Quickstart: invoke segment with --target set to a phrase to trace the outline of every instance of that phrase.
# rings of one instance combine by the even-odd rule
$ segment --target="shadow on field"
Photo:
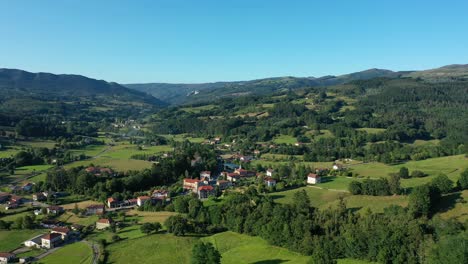
[[[254,262],[251,263],[253,264],[277,264],[285,262],[287,262],[290,260],[274,259],[272,260],[266,260]]]
[[[286,196],[284,195],[277,194],[273,194],[269,196],[272,197],[274,199],[284,198]]]
[[[437,204],[434,211],[437,212],[441,213],[446,212],[454,208],[457,202],[459,202],[463,199],[461,195],[461,192],[455,192],[457,193],[453,193],[442,196],[440,200]]]

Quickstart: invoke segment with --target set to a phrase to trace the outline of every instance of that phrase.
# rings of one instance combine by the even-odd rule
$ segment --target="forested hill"
[[[325,76],[317,78],[313,77],[284,77],[268,78],[248,81],[204,83],[198,84],[178,84],[158,83],[136,84],[126,84],[127,87],[148,93],[164,101],[174,104],[179,104],[201,102],[205,102],[224,97],[236,97],[250,94],[261,95],[271,94],[270,93],[309,87],[326,86],[346,83],[355,80],[365,80],[380,77],[396,78],[409,72],[394,72],[389,70],[377,69],[371,69],[363,71],[339,76]]]
[[[58,75],[47,73],[32,73],[20,70],[10,69],[0,69],[0,126],[14,127],[18,130],[29,131],[22,134],[28,136],[48,137],[71,136],[75,134],[86,135],[95,135],[99,127],[120,118],[125,119],[135,119],[142,115],[156,110],[166,104],[150,95],[124,87],[116,83],[110,83],[77,75]]]
[[[82,97],[90,98],[94,98],[102,96],[110,100],[114,99],[119,100],[125,100],[155,105],[165,105],[162,101],[151,96],[145,93],[130,89],[116,83],[111,83],[101,80],[97,80],[78,75],[67,75],[63,74],[57,75],[49,73],[33,73],[21,70],[13,69],[0,69],[0,94],[3,99],[15,97],[30,97],[52,99],[78,99]]]

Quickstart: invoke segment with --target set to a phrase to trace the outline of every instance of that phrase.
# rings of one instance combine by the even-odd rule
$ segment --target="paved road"
[[[81,241],[85,243],[92,248],[93,252],[93,264],[97,264],[99,259],[100,254],[100,250],[98,245],[96,243],[89,241],[85,240]]]

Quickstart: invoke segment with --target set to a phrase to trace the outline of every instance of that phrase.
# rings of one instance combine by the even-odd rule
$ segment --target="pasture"
[[[310,257],[301,255],[283,248],[270,245],[266,241],[259,237],[254,237],[242,234],[231,232],[224,232],[208,237],[202,238],[202,240],[213,244],[222,255],[222,263],[225,264],[256,263],[302,263],[306,264]]]
[[[22,230],[0,231],[0,252],[6,252],[10,251],[19,247],[21,247],[21,243],[31,238],[41,234],[45,234],[48,230],[42,230],[39,229],[35,230]]]
[[[53,253],[40,260],[40,263],[49,264],[77,263],[84,264],[92,263],[93,257],[93,252],[91,246],[83,242],[76,242],[71,244],[64,246]]]
[[[109,245],[107,248],[110,254],[108,263],[118,264],[135,263],[145,264],[158,263],[190,263],[192,245],[197,238],[186,236],[188,237],[178,237],[168,234],[155,234],[134,239],[128,239]]]

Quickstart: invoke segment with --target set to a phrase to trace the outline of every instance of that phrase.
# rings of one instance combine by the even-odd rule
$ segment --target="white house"
[[[200,174],[200,179],[209,178],[207,179],[211,180],[211,172],[209,171],[202,171]]]
[[[274,173],[274,170],[273,169],[269,169],[266,171],[266,175],[269,177],[272,177]]]
[[[310,184],[316,184],[321,182],[321,177],[319,175],[312,173],[310,173],[307,178],[307,183]]]
[[[142,206],[146,203],[145,202],[151,199],[151,197],[147,196],[141,196],[137,197],[137,205],[141,207]]]
[[[41,238],[45,235],[43,234],[42,234],[28,240],[23,243],[26,247],[33,247],[40,248],[42,243],[42,242]]]
[[[276,184],[276,180],[270,177],[266,177],[264,180],[265,185],[268,187],[274,187]]]
[[[49,233],[51,234],[47,234],[41,237],[41,244],[43,248],[45,248],[50,249],[55,247],[62,242],[62,235],[57,233]]]

